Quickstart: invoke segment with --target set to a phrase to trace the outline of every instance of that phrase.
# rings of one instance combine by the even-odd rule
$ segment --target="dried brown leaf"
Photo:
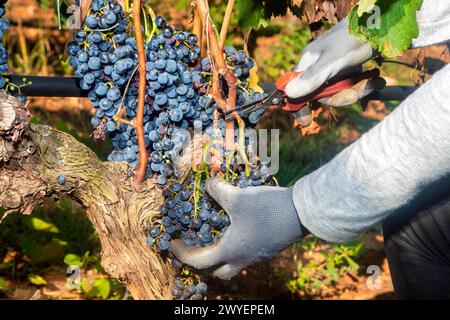
[[[318,9],[319,7],[317,1],[318,0],[305,0],[304,4],[303,5],[303,9],[305,13],[307,19],[309,23],[311,23],[316,22],[321,20],[323,16],[323,11]]]
[[[334,2],[329,0],[326,0],[322,3],[321,7],[324,13],[324,16],[330,23],[335,24],[338,22],[336,15],[336,7]]]
[[[301,7],[303,3],[303,0],[292,0],[291,2],[292,6]]]
[[[311,135],[318,134],[321,130],[321,126],[314,121],[313,120],[309,127],[303,128],[301,128],[301,133],[304,137],[306,135]]]
[[[324,111],[323,107],[319,107],[319,108],[311,110],[311,114],[313,118],[314,119],[318,118],[320,114]]]
[[[334,1],[336,8],[336,14],[338,19],[341,20],[345,18],[348,14],[350,10],[358,1],[359,0],[334,0]]]

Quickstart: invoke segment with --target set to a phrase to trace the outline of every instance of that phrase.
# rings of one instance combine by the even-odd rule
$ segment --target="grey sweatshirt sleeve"
[[[445,175],[450,174],[450,66],[447,66],[405,101],[389,116],[381,123],[365,134],[356,142],[343,151],[327,164],[311,174],[299,180],[294,186],[293,199],[301,221],[311,232],[328,241],[343,242],[350,240],[362,231],[379,222],[388,215],[407,203],[425,187]],[[448,41],[450,37],[450,0],[424,0],[421,8],[417,15],[420,36],[412,41],[415,48]]]
[[[450,0],[424,0],[420,10],[417,14],[417,19],[419,27],[419,35],[417,39],[413,39],[412,46],[415,47],[422,47],[434,44],[442,43],[448,41],[450,38]]]
[[[354,143],[345,149],[326,165],[301,179],[295,184],[293,194],[294,203],[302,223],[313,233],[324,240],[336,242],[345,242],[350,240],[362,231],[377,223],[416,196],[425,186],[450,173],[450,64],[439,72],[399,106],[396,110]]]

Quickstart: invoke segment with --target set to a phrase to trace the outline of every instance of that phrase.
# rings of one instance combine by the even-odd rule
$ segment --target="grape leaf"
[[[261,27],[264,27],[268,25],[268,19],[266,19],[263,5],[260,1],[256,0],[237,0],[236,6],[238,10],[239,16],[239,24],[241,28],[245,29],[249,28],[253,28],[257,29]]]
[[[53,233],[59,233],[59,229],[53,224],[49,222],[47,222],[39,218],[35,217],[28,217],[30,218],[26,219],[26,224],[30,226],[33,229],[37,231],[43,231]]]
[[[1,277],[0,278],[0,292],[2,291],[6,291],[8,289],[9,283],[8,281]]]
[[[373,48],[379,51],[387,57],[391,58],[400,55],[409,48],[413,38],[417,37],[419,33],[416,17],[416,13],[421,7],[423,0],[378,0],[376,5],[380,8],[379,23],[372,23],[377,21],[376,13],[365,13],[360,17],[358,17],[358,6],[354,6],[349,14],[349,32],[357,36],[362,41],[368,41]]]
[[[365,13],[371,11],[374,6],[377,1],[378,0],[360,0],[358,3],[358,17],[360,17]]]
[[[100,299],[106,300],[108,297],[111,291],[111,287],[110,280],[106,278],[100,278],[93,281],[93,288],[90,294],[95,297],[102,298]]]
[[[80,22],[82,23],[86,17],[89,11],[91,6],[92,0],[84,0],[80,3],[74,0],[69,0],[68,2],[69,6],[77,6],[80,8],[80,12],[77,13],[80,14]],[[76,12],[77,11],[73,11],[69,13],[71,13],[75,14]]]
[[[84,263],[81,258],[80,256],[73,254],[67,254],[64,258],[64,263],[68,265],[69,266],[73,266],[82,267]]]
[[[34,274],[29,274],[28,277],[28,279],[32,284],[40,286],[41,285],[47,285],[47,284],[46,280],[42,277],[38,275]]]
[[[263,3],[265,13],[265,17],[269,17],[273,16],[275,17],[282,16],[286,15],[288,7],[288,3],[292,2],[289,0],[283,0],[285,1],[279,0],[272,0],[264,1],[258,0]]]

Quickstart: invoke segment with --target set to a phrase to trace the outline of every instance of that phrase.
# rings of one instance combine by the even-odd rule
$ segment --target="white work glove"
[[[172,240],[170,250],[178,260],[197,269],[214,269],[213,275],[222,279],[229,279],[238,273],[243,268],[253,263],[273,256],[299,238],[307,234],[307,230],[302,227],[296,210],[293,201],[291,188],[286,188],[262,186],[242,189],[233,186],[221,178],[217,177],[206,180],[206,190],[211,197],[215,199],[230,217],[231,223],[222,237],[215,245],[199,248],[189,246],[181,240]]]
[[[349,34],[347,27],[348,25],[348,20],[344,19],[311,43],[306,46],[301,59],[294,71],[304,72],[299,76],[288,83],[285,90],[288,97],[293,98],[297,98],[302,97],[313,92],[330,79],[336,76],[340,76],[360,72],[362,64],[374,56],[374,51],[368,43],[362,43],[354,36]],[[356,84],[353,88],[344,90],[333,96],[319,100],[321,103],[332,106],[344,106],[352,104],[374,91],[384,87],[385,82],[381,77],[373,80],[364,80]]]

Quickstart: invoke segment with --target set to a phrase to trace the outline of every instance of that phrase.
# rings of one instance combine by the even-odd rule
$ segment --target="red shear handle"
[[[287,98],[286,104],[282,109],[286,111],[298,111],[308,102],[317,100],[334,95],[345,89],[349,89],[359,82],[366,79],[372,80],[379,77],[380,73],[379,69],[374,69],[355,75],[351,75],[347,78],[330,84],[326,83],[310,94],[306,95],[306,96],[294,99]],[[284,92],[286,87],[289,82],[301,74],[301,72],[289,72],[280,77],[275,84],[277,89]]]

